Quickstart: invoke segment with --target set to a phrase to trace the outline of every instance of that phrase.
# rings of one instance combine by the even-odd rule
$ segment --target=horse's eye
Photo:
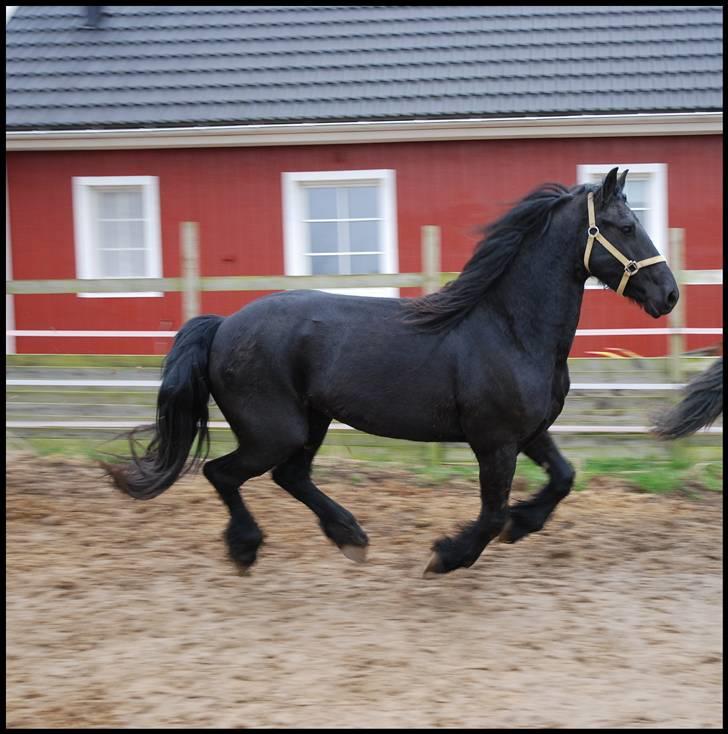
[[[622,227],[621,228],[622,233],[626,235],[630,235],[634,233],[634,225],[629,224],[631,225],[626,225]]]

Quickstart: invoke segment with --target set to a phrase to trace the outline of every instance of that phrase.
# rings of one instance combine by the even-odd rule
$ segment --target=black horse
[[[368,433],[411,440],[468,442],[479,463],[482,508],[478,518],[451,537],[436,541],[425,573],[442,573],[473,565],[492,538],[513,542],[540,528],[573,484],[574,472],[546,432],[561,411],[570,385],[567,360],[579,318],[585,281],[590,273],[656,318],[669,312],[679,299],[675,278],[626,202],[623,190],[627,170],[619,178],[615,167],[600,185],[565,186],[550,183],[529,194],[489,228],[459,277],[437,292],[415,299],[378,299],[297,290],[265,296],[226,318],[211,315],[194,318],[182,327],[165,362],[153,438],[145,453],[123,466],[106,466],[116,485],[134,498],[154,498],[206,455],[209,394],[214,398],[240,443],[236,451],[205,463],[203,470],[232,515],[225,535],[230,556],[243,571],[253,564],[264,536],[238,491],[247,480],[271,470],[274,481],[317,515],[324,534],[350,558],[363,561],[368,539],[353,515],[319,490],[311,480],[311,464],[333,418]],[[547,470],[549,482],[530,500],[509,508],[509,493],[519,451]],[[186,462],[196,436],[198,441],[193,460]]]

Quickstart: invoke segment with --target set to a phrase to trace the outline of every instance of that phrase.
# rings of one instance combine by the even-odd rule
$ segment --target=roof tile
[[[99,29],[85,28],[85,6],[19,6],[6,28],[6,130],[297,122],[639,112],[713,111],[722,109],[722,6],[106,6]]]

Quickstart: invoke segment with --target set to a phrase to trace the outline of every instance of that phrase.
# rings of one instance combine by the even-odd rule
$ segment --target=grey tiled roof
[[[8,130],[179,126],[359,120],[387,120],[649,112],[714,111],[722,108],[722,6],[105,6],[99,28],[85,28],[85,6],[20,6],[7,26],[6,125]]]

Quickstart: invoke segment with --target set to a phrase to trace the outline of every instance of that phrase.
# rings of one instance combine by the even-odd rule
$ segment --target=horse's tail
[[[162,380],[157,399],[156,421],[153,427],[154,435],[143,455],[137,455],[134,446],[135,434],[141,427],[128,434],[132,457],[125,465],[102,465],[118,488],[134,498],[147,500],[156,497],[172,485],[180,475],[192,469],[205,459],[209,451],[208,404],[210,393],[208,378],[208,356],[213,339],[224,318],[214,315],[207,315],[192,318],[178,332],[171,350],[164,361]],[[193,460],[184,466],[196,435],[198,440]]]
[[[711,425],[722,412],[723,402],[723,360],[721,357],[696,378],[689,383],[685,390],[685,395],[679,403],[658,417],[653,432],[660,438],[664,440],[671,440],[690,435],[705,426]]]

